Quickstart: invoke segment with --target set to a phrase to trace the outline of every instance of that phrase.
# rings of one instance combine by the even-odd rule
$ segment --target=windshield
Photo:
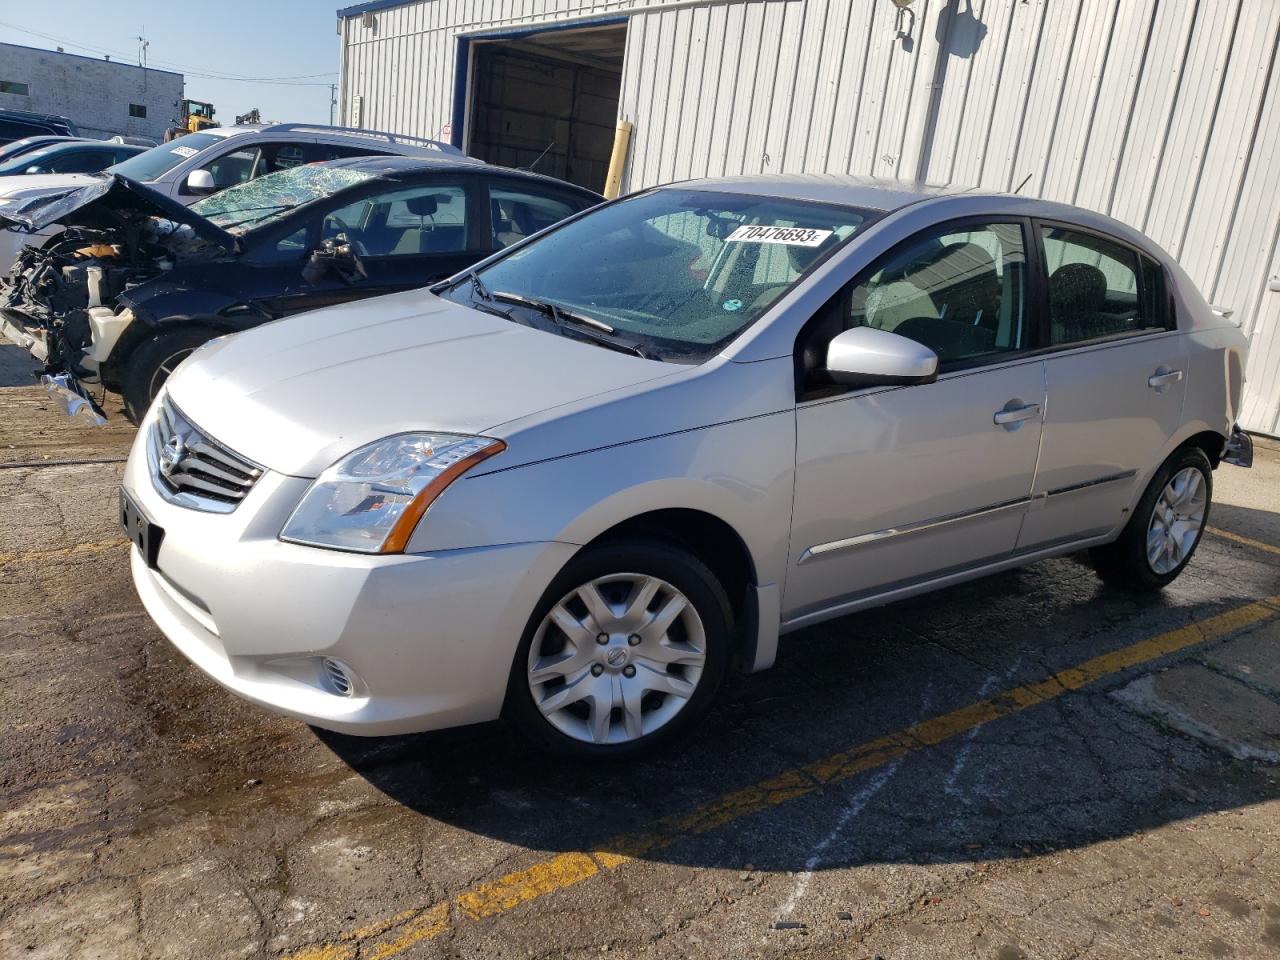
[[[222,136],[204,133],[192,133],[147,150],[108,168],[106,172],[119,174],[140,182],[151,182],[158,179],[171,169],[209,146],[222,140]]]
[[[750,195],[668,188],[659,189],[605,206],[551,232],[479,272],[483,287],[500,300],[504,293],[542,302],[606,325],[617,340],[665,360],[700,363],[747,328],[822,258],[853,236],[872,214],[855,208]],[[476,296],[475,285],[463,282],[452,287],[450,297],[464,303]]]
[[[207,197],[191,205],[191,210],[234,234],[241,234],[255,228],[266,225],[300,205],[324,198],[372,178],[372,174],[362,170],[321,165],[297,166],[264,176],[229,188],[215,195]]]

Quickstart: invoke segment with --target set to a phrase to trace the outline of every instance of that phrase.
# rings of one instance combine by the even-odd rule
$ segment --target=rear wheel
[[[1208,518],[1212,495],[1212,466],[1203,451],[1195,446],[1176,451],[1156,473],[1119,539],[1113,543],[1090,551],[1095,568],[1104,581],[1126,589],[1140,591],[1160,589],[1176,578],[1191,560],[1201,538]]]
[[[216,331],[203,327],[183,327],[155,335],[136,348],[125,364],[121,381],[121,388],[126,416],[135,424],[141,421],[164,383],[175,368],[197,348],[218,335]]]
[[[564,755],[600,759],[630,757],[681,737],[705,713],[722,682],[729,659],[732,617],[725,591],[713,573],[691,554],[663,543],[635,540],[589,548],[569,563],[548,589],[527,627],[512,668],[505,712],[508,720],[540,746]]]

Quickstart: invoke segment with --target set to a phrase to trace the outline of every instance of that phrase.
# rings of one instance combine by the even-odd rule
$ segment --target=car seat
[[[1105,311],[1108,287],[1105,275],[1098,267],[1084,263],[1067,263],[1055,270],[1049,279],[1049,300],[1052,343],[1067,343],[1090,339],[1105,333],[1106,326]]]

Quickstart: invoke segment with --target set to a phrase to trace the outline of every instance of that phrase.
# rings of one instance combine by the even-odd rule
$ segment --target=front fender
[[[484,475],[466,476],[449,487],[427,512],[411,539],[407,550],[414,553],[511,543],[557,541],[582,546],[619,523],[649,512],[666,509],[693,509],[720,519],[736,531],[748,549],[760,584],[780,583],[785,573],[794,478],[794,411],[789,411],[650,439],[503,470],[500,457],[489,461],[493,469]]]

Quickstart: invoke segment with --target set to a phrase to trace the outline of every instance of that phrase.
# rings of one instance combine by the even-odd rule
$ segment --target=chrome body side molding
[[[1051,497],[1070,493],[1104,484],[1134,478],[1137,473],[1136,469],[1117,473],[1007,501],[982,507],[977,509],[884,529],[834,541],[818,544],[806,549],[797,562],[803,564],[831,554],[896,537],[920,532],[1009,510]]]

